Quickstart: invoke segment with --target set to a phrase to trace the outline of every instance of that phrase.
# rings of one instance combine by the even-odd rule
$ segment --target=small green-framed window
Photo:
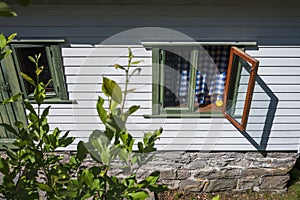
[[[258,66],[258,61],[248,55],[243,51],[246,45],[252,46],[257,45],[252,43],[239,44],[229,43],[224,44],[219,43],[200,45],[197,43],[191,45],[182,43],[176,44],[171,44],[165,43],[168,45],[158,44],[150,44],[152,51],[152,115],[147,117],[226,117],[241,131],[245,130],[249,113],[257,68]],[[240,91],[240,84],[248,84],[246,96],[242,99],[246,91]],[[243,110],[236,106],[242,104]],[[245,73],[249,71],[247,81]],[[233,47],[239,45],[239,48]]]
[[[59,43],[51,42],[37,42],[31,41],[30,43],[24,42],[12,43],[10,46],[13,53],[12,53],[14,60],[15,67],[18,74],[19,80],[24,97],[30,100],[33,96],[34,87],[25,81],[21,77],[21,72],[27,74],[35,80],[36,79],[35,72],[35,67],[34,63],[29,60],[27,56],[32,56],[36,55],[41,54],[39,62],[39,66],[44,66],[44,70],[40,76],[40,80],[46,84],[50,79],[52,80],[46,89],[46,99],[58,101],[63,100],[68,100],[68,96],[64,73],[62,65],[61,52],[60,48]]]
[[[222,109],[225,83],[230,51],[230,45],[225,45],[182,46],[161,47],[152,48],[153,56],[153,103],[153,115],[168,115],[168,117],[203,116],[211,117],[216,116],[223,117]]]

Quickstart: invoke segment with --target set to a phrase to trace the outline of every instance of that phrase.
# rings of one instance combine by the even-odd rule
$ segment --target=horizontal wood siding
[[[259,149],[273,151],[295,151],[299,149],[300,123],[300,16],[298,1],[269,1],[264,0],[251,3],[236,1],[229,3],[214,1],[210,3],[193,5],[128,5],[117,6],[109,5],[32,5],[28,7],[16,7],[19,17],[13,18],[2,18],[0,22],[1,32],[8,34],[16,31],[20,38],[66,38],[66,43],[62,45],[63,63],[70,100],[76,100],[78,104],[54,104],[48,118],[52,128],[57,126],[66,131],[71,129],[71,135],[75,136],[77,141],[87,139],[92,130],[103,128],[97,115],[95,107],[98,95],[104,96],[101,92],[102,76],[107,76],[117,81],[123,87],[125,79],[119,71],[114,69],[113,64],[127,64],[127,47],[131,45],[137,60],[144,61],[134,68],[141,67],[142,71],[139,77],[133,77],[130,87],[137,88],[136,93],[129,95],[126,107],[137,104],[141,105],[141,109],[128,119],[128,128],[137,140],[141,140],[144,131],[151,131],[163,126],[164,132],[161,139],[158,143],[158,148],[162,150],[201,150],[205,151],[216,150],[250,151]],[[151,52],[140,46],[138,42],[146,39],[170,41],[169,31],[163,31],[156,35],[152,32],[132,32],[107,39],[115,34],[138,27],[162,27],[178,31],[200,41],[257,41],[258,49],[247,49],[246,52],[255,57],[260,63],[253,98],[248,125],[245,133],[241,133],[224,118],[205,118],[197,119],[193,118],[173,119],[145,119],[142,114],[151,114],[151,97],[152,85]],[[246,87],[246,81],[242,82],[242,89]],[[242,100],[237,107],[242,109]],[[102,46],[98,44],[107,44]]]

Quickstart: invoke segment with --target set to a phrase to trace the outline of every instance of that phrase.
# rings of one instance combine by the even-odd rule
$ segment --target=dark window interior
[[[41,54],[41,56],[39,60],[39,66],[44,66],[44,71],[40,74],[39,78],[42,83],[47,84],[51,78],[51,76],[49,64],[47,57],[46,51],[44,47],[29,47],[31,48],[25,47],[19,47],[17,48],[16,49],[16,53],[17,55],[20,68],[21,71],[29,76],[35,81],[37,81],[36,75],[35,72],[36,68],[35,64],[31,61],[29,60],[28,56],[35,57],[35,55]],[[34,86],[25,81],[24,82],[25,88],[28,95],[33,93],[34,91]],[[46,92],[55,92],[53,83],[51,82],[46,89]]]

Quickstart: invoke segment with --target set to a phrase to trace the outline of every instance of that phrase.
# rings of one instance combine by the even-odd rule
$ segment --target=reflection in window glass
[[[241,58],[236,55],[234,55],[233,60],[233,64],[231,70],[231,77],[229,81],[229,88],[236,88],[233,90],[229,90],[227,98],[227,102],[226,109],[227,113],[240,123],[242,123],[243,109],[245,105],[246,100],[247,88],[246,86],[248,85],[250,77],[249,70],[252,66],[247,62],[245,61]]]
[[[181,51],[177,49],[172,51],[165,51],[165,61],[163,78],[164,82],[164,92],[163,107],[187,107],[188,101],[189,82],[190,72],[190,67],[191,65],[189,61],[191,53],[190,50],[181,49]]]

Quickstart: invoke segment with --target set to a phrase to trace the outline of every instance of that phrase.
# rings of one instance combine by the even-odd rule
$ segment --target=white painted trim
[[[142,45],[146,48],[156,47],[177,46],[192,46],[209,45],[218,45],[235,46],[257,46],[257,42],[142,42]]]
[[[66,41],[66,39],[15,39],[10,42],[12,43],[65,43]]]

